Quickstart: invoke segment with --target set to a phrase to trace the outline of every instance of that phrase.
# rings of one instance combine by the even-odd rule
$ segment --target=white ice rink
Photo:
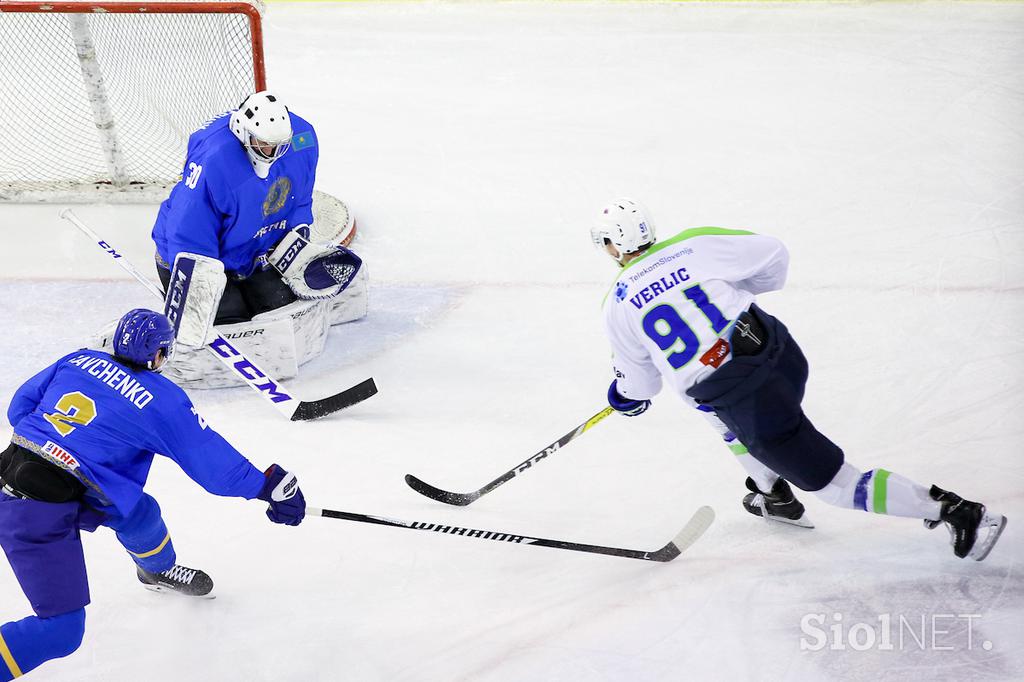
[[[318,186],[345,199],[357,216],[373,286],[367,320],[332,330],[328,351],[289,383],[300,395],[318,397],[373,375],[380,395],[344,413],[315,423],[286,423],[246,388],[192,393],[208,420],[261,468],[276,461],[297,472],[308,502],[319,507],[650,550],[670,539],[698,505],[711,504],[719,520],[688,552],[667,565],[312,518],[296,529],[269,524],[260,504],[210,496],[159,457],[148,488],[161,502],[181,563],[205,568],[217,581],[217,600],[193,601],[141,590],[131,561],[105,528],[85,539],[93,599],[83,648],[28,675],[43,681],[633,682],[691,680],[1009,680],[1024,678],[1024,40],[1024,3],[621,4],[494,3],[270,4],[265,21],[269,84],[317,127],[322,151]],[[881,467],[979,499],[1010,517],[1008,529],[986,562],[956,560],[944,529],[926,532],[917,521],[838,510],[803,494],[816,530],[770,527],[741,510],[744,473],[700,416],[666,393],[639,420],[611,417],[534,470],[466,508],[448,507],[417,495],[402,482],[406,472],[460,492],[479,487],[600,409],[611,374],[598,306],[615,273],[612,263],[589,245],[589,221],[601,204],[622,194],[647,202],[662,237],[692,226],[741,227],[782,237],[793,255],[789,285],[761,302],[786,322],[811,361],[807,414],[863,469]],[[0,273],[0,401],[5,407],[19,383],[128,308],[156,303],[57,215],[60,206],[0,206],[4,257]],[[83,206],[77,213],[148,272],[154,207]],[[0,623],[31,613],[6,563],[0,560]],[[821,650],[800,625],[818,613],[828,640]]]

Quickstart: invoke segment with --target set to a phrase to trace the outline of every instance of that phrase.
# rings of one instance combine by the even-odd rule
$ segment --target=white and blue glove
[[[283,280],[298,298],[305,300],[315,300],[332,298],[343,292],[355,278],[362,265],[362,259],[346,247],[335,245],[317,243],[309,241],[310,229],[308,225],[300,225],[290,231],[268,255],[268,261],[280,274]]]
[[[286,525],[295,526],[299,525],[305,516],[306,504],[295,475],[274,464],[264,472],[265,480],[263,487],[257,498],[268,503],[267,516],[272,522]]]
[[[640,415],[648,409],[651,404],[651,400],[634,400],[623,397],[617,390],[617,382],[613,380],[608,391],[608,402],[611,407],[625,416],[631,417]]]

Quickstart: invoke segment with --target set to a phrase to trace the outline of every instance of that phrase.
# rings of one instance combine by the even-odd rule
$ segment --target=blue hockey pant
[[[109,526],[138,565],[152,572],[160,572],[175,565],[175,553],[157,503],[151,496],[144,494],[134,509],[126,516],[114,514],[102,517],[93,509],[79,502],[53,503],[21,499],[0,492],[0,545],[36,615],[0,625],[0,682],[17,678],[48,660],[69,655],[80,647],[85,629],[85,606],[91,602],[80,532],[94,530],[98,523]]]

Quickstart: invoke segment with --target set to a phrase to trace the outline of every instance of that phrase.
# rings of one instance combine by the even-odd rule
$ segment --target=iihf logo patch
[[[626,299],[628,288],[627,284],[623,282],[617,282],[615,289],[615,296],[616,300],[620,302]]]

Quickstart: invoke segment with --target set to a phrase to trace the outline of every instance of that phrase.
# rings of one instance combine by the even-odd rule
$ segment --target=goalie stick
[[[340,519],[358,522],[449,534],[470,538],[490,540],[508,543],[521,544],[659,562],[668,562],[678,556],[704,534],[716,517],[710,506],[701,506],[678,534],[668,543],[657,550],[645,551],[538,538],[497,531],[480,530],[442,524],[402,520],[364,514],[306,507],[306,515]]]
[[[272,404],[276,410],[293,421],[302,421],[320,418],[363,401],[378,392],[373,378],[367,379],[352,387],[330,396],[315,401],[302,401],[291,395],[284,386],[263,371],[239,349],[220,334],[216,334],[214,340],[206,346],[226,367]],[[90,238],[122,268],[162,300],[163,294],[158,286],[140,272],[126,259],[82,221],[68,208],[59,214]]]
[[[602,410],[580,425],[526,460],[479,489],[468,493],[460,493],[448,491],[433,486],[410,474],[405,475],[405,482],[415,491],[425,496],[438,501],[457,506],[465,506],[524,472],[542,460],[555,452],[611,414],[614,410],[610,406]]]

